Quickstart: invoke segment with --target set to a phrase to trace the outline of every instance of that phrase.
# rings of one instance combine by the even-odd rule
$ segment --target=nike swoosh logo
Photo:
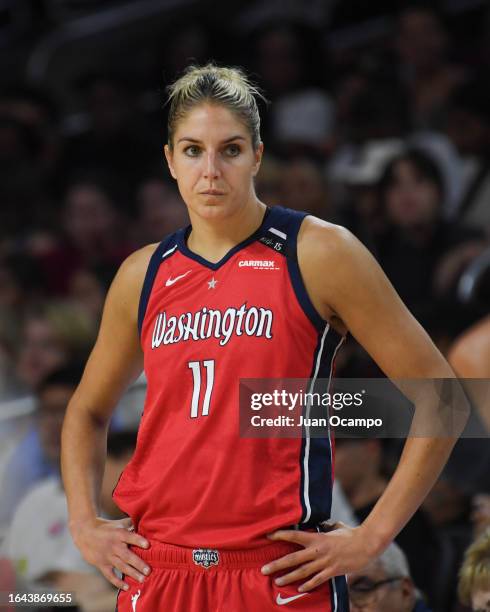
[[[172,285],[177,281],[186,276],[190,271],[191,270],[187,271],[187,272],[172,279],[173,278],[168,278],[165,284],[167,287]]]
[[[280,593],[277,596],[276,601],[277,605],[285,605],[297,599],[309,594],[310,593],[302,593],[291,597],[285,598],[282,597]]]

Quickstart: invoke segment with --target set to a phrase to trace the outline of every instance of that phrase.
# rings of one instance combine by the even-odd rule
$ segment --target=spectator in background
[[[146,172],[146,168],[159,160],[160,152],[156,143],[152,147],[152,133],[147,133],[135,102],[134,92],[128,80],[118,75],[97,73],[88,75],[79,82],[84,99],[88,122],[87,129],[69,138],[65,143],[63,155],[63,164],[60,170],[59,177],[71,176],[76,172],[99,172],[116,177],[121,187],[121,191],[130,197],[126,200],[121,200],[122,205],[129,206],[131,197]]]
[[[63,592],[75,592],[78,606],[82,612],[106,612],[115,610],[117,591],[99,575],[93,573],[93,568],[89,571],[61,571],[51,572],[51,579],[59,590]],[[112,493],[123,470],[134,452],[136,441],[136,431],[125,430],[118,432],[109,432],[107,442],[107,456],[102,485],[100,501],[101,515],[104,519],[115,520],[125,516],[115,504],[112,499]],[[65,518],[68,519],[68,515],[65,511]],[[66,501],[64,507],[66,511]]]
[[[34,258],[21,254],[9,254],[0,258],[0,406],[7,400],[12,399],[17,394],[22,391],[20,382],[15,375],[15,357],[20,345],[20,330],[23,315],[33,301],[42,297],[44,293],[43,280],[38,263]],[[5,415],[5,410],[0,408],[0,421]]]
[[[34,258],[21,252],[7,254],[0,258],[0,308],[6,312],[9,312],[11,316],[20,317],[28,305],[45,297],[45,279],[38,261]]]
[[[14,398],[21,390],[21,386],[15,376],[14,356],[16,351],[19,337],[18,321],[7,308],[0,307],[0,423],[5,417],[5,412],[2,408],[5,402]]]
[[[416,587],[412,579],[406,557],[401,549],[393,542],[378,558],[359,571],[348,576],[348,584],[351,612],[429,612],[429,608],[418,596]]]
[[[395,139],[369,141],[358,147],[351,147],[347,146],[344,150],[345,156],[340,155],[329,168],[329,184],[337,206],[338,222],[350,229],[374,254],[376,251],[376,241],[379,236],[386,228],[386,216],[382,209],[378,189],[378,184],[387,164],[395,155],[399,155],[404,149],[403,141]]]
[[[117,270],[114,266],[96,265],[95,266],[85,267],[75,271],[69,280],[68,297],[71,303],[76,304],[78,308],[86,314],[93,323],[96,328],[98,328],[102,314],[105,298],[111,282]]]
[[[79,555],[71,540],[66,524],[59,517],[67,510],[60,484],[60,461],[61,429],[66,408],[83,373],[82,367],[68,366],[54,371],[39,384],[37,389],[38,405],[35,431],[35,443],[39,450],[36,460],[38,472],[37,478],[23,491],[22,500],[15,510],[5,543],[6,556],[16,561],[17,571],[27,581],[42,579],[46,563],[60,563],[60,569],[66,563],[70,568],[70,558],[79,559]],[[36,538],[43,540],[50,535],[52,538],[51,547],[40,546]],[[2,487],[3,493],[8,500],[9,488]],[[25,520],[28,515],[35,515],[35,520]],[[8,470],[6,476],[12,478],[14,471]],[[56,508],[55,516],[50,512]],[[77,568],[81,565],[77,560]]]
[[[475,537],[477,537],[482,533],[488,529],[490,529],[490,494],[479,494],[474,496],[473,501],[473,510],[471,518],[474,528],[473,532]]]
[[[189,220],[186,208],[176,189],[161,178],[155,177],[146,180],[140,185],[137,194],[138,217],[136,235],[132,240],[139,246],[159,242],[167,235],[188,224]]]
[[[448,464],[451,468],[444,471],[427,496],[422,505],[423,510],[430,519],[431,523],[437,530],[439,534],[446,533],[452,535],[456,534],[457,544],[460,548],[462,540],[465,546],[471,533],[468,523],[470,506],[470,498],[467,487],[461,482],[465,476],[464,467],[460,464],[459,474],[454,475],[454,455]],[[470,488],[474,485],[474,473],[468,475],[468,484]],[[475,471],[479,471],[476,464]]]
[[[200,64],[206,62],[215,55],[211,47],[216,40],[211,34],[209,25],[194,21],[189,21],[190,17],[187,14],[185,20],[172,25],[165,34],[163,38],[164,43],[157,55],[158,59],[157,77],[154,82],[161,78],[162,71],[168,83],[178,77],[190,63]]]
[[[379,439],[354,439],[336,438],[335,458],[336,462],[335,472],[344,493],[357,519],[361,523],[369,514],[377,501],[385,490],[388,480],[382,471],[382,447]],[[432,525],[427,516],[422,510],[418,510],[399,534],[396,539],[397,544],[401,547],[408,558],[411,571],[416,583],[430,598],[431,592],[431,575],[436,559],[437,546]]]
[[[391,82],[383,79],[377,80],[371,75],[355,71],[342,77],[337,84],[335,97],[338,108],[337,141],[351,147],[373,141],[398,139],[406,136],[410,128],[406,98],[402,90]],[[347,153],[341,149],[337,154],[341,159]]]
[[[3,417],[0,424],[0,437],[8,436],[8,444],[1,443],[0,452],[0,489],[2,493],[2,502],[0,506],[0,531],[8,523],[18,502],[32,484],[52,473],[53,469],[50,459],[46,455],[41,444],[36,408],[36,397],[32,394],[46,377],[69,361],[84,361],[95,339],[95,325],[81,310],[69,304],[55,303],[45,303],[31,309],[25,317],[21,333],[16,365],[16,377],[24,386],[25,395],[4,404],[0,404],[0,411]]]
[[[84,561],[74,544],[68,529],[68,515],[66,501],[59,472],[60,457],[61,427],[67,404],[82,375],[82,367],[66,367],[51,374],[39,387],[40,406],[39,415],[39,424],[41,444],[54,469],[52,474],[38,483],[29,490],[17,508],[2,548],[2,554],[13,562],[18,575],[25,583],[33,585],[39,584],[69,592],[75,592],[80,609],[103,612],[114,608],[116,591]],[[111,496],[112,491],[122,470],[133,453],[136,440],[136,432],[120,432],[108,436],[108,455],[101,494],[101,506],[102,516],[113,519],[122,517],[120,511],[115,511]]]
[[[56,165],[59,161],[60,144],[59,139],[59,111],[57,103],[45,89],[22,83],[17,83],[3,91],[0,97],[0,112],[16,119],[33,130],[38,134],[42,144],[38,160],[38,166],[41,171],[46,187],[53,178],[53,174],[56,170]]]
[[[255,60],[257,73],[263,81],[265,90],[274,102],[271,110],[270,127],[265,123],[265,131],[269,133],[269,139],[278,144],[283,151],[299,154],[310,152],[322,153],[327,146],[333,131],[334,105],[325,88],[326,68],[321,65],[322,52],[317,31],[296,24],[275,22],[267,25],[255,34]]]
[[[116,519],[125,517],[112,498],[112,493],[119,478],[123,470],[133,455],[136,444],[137,435],[135,431],[123,430],[122,431],[112,432],[109,434],[107,444],[107,458],[101,490],[101,506],[105,517],[109,519]]]
[[[449,36],[441,16],[434,7],[426,3],[417,3],[402,10],[398,17],[398,26],[394,43],[399,59],[399,79],[406,91],[411,109],[412,126],[419,129],[438,128],[442,126],[445,113],[451,93],[468,78],[468,71],[464,66],[453,63],[448,59]]]
[[[303,210],[322,219],[331,220],[332,211],[331,204],[326,181],[320,167],[310,159],[304,157],[300,158],[294,158],[285,164],[281,183],[283,192],[282,197],[281,204],[286,207]]]
[[[80,309],[73,305],[61,302],[45,302],[30,308],[24,317],[16,368],[18,377],[28,390],[34,389],[45,376],[56,368],[70,360],[82,360],[90,350],[95,339],[95,327],[88,317]]]
[[[455,294],[456,283],[465,266],[486,246],[480,231],[461,227],[442,218],[442,205],[444,197],[444,185],[440,170],[430,156],[419,150],[411,149],[393,158],[388,164],[379,183],[379,197],[387,222],[387,229],[377,240],[377,256],[382,267],[403,300],[422,324],[430,328],[435,302],[444,300],[447,308],[457,309]],[[464,320],[452,322],[457,325],[464,325]]]
[[[257,195],[262,201],[266,201],[272,205],[283,205],[283,189],[282,184],[284,176],[284,163],[278,158],[266,153],[263,158],[258,174],[255,178],[255,187]]]
[[[463,604],[468,605],[476,612],[487,612],[490,608],[490,529],[484,532],[466,551],[464,561],[460,571],[459,582],[459,593],[460,599]]]
[[[41,224],[46,216],[47,204],[49,200],[46,196],[44,179],[39,160],[42,148],[42,143],[38,133],[30,126],[13,117],[0,113],[0,199],[2,203],[0,210],[0,239],[6,240],[11,237],[11,233],[19,233],[25,231],[26,227],[33,227]]]
[[[370,250],[374,251],[373,241],[382,228],[384,221],[376,188],[379,179],[387,162],[395,155],[401,153],[408,130],[406,99],[398,88],[394,87],[392,82],[375,81],[361,70],[357,70],[342,77],[337,84],[335,94],[338,113],[338,120],[336,124],[336,146],[326,164],[326,175],[335,206],[339,214],[339,222],[346,225]]]
[[[456,373],[462,378],[477,379],[490,379],[490,314],[469,328],[455,340],[448,354],[448,360]],[[487,385],[473,385],[469,384],[468,390],[483,422],[487,429],[490,433],[490,398]]]
[[[440,477],[424,501],[422,507],[429,516],[443,548],[441,555],[445,574],[452,579],[459,568],[464,552],[471,540],[490,525],[490,493],[488,477],[490,466],[490,451],[485,424],[490,428],[489,411],[489,387],[488,382],[490,347],[490,321],[485,319],[464,332],[450,347],[447,358],[457,375],[463,377],[461,381],[475,409],[465,429],[465,434],[457,443]],[[443,580],[443,588],[437,589],[440,594],[439,603],[442,610],[447,610],[456,598],[455,583],[450,580]]]
[[[463,170],[462,175],[462,194],[457,211],[458,219],[466,225],[470,224],[484,228],[490,236],[490,208],[488,204],[490,199],[490,89],[487,76],[483,75],[465,84],[454,91],[450,101],[447,118],[445,125],[445,132],[455,146],[460,156]]]
[[[41,226],[51,220],[51,196],[53,178],[56,172],[59,150],[57,126],[58,120],[58,111],[55,103],[45,91],[28,86],[19,84],[9,87],[4,87],[0,95],[0,239],[11,240],[13,235]]]
[[[481,458],[481,476],[478,489],[472,500],[473,508],[471,518],[475,537],[490,527],[490,490],[488,484],[488,476],[490,465],[490,456],[482,451],[488,449],[488,432],[490,432],[490,333],[490,316],[487,316],[469,328],[459,337],[454,342],[448,355],[448,360],[456,373],[464,379],[465,387],[477,411],[478,416],[487,432],[487,437],[482,440],[466,440],[473,447],[478,444],[478,453]]]
[[[62,214],[63,234],[60,241],[52,249],[41,256],[40,260],[46,272],[49,290],[56,294],[67,295],[70,277],[79,269],[87,266],[98,265],[118,266],[133,249],[126,239],[123,224],[110,190],[101,180],[88,178],[74,181],[68,188],[65,197],[64,209]]]

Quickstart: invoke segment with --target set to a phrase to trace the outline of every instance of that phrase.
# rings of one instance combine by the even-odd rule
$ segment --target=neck
[[[261,225],[267,206],[254,197],[247,204],[231,215],[224,218],[206,218],[190,213],[192,229],[187,241],[189,249],[211,261],[218,261],[232,248],[252,234]]]

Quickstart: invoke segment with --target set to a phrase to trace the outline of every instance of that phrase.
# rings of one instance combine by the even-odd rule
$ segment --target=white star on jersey
[[[216,288],[216,283],[217,285],[218,281],[214,279],[214,277],[210,280],[212,281],[208,281],[208,287],[209,289],[213,289]]]

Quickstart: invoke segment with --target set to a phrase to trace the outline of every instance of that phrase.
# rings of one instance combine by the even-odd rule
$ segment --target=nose
[[[206,155],[205,161],[204,174],[204,178],[212,181],[213,180],[219,178],[220,174],[219,165],[219,161],[214,151],[209,151]]]

